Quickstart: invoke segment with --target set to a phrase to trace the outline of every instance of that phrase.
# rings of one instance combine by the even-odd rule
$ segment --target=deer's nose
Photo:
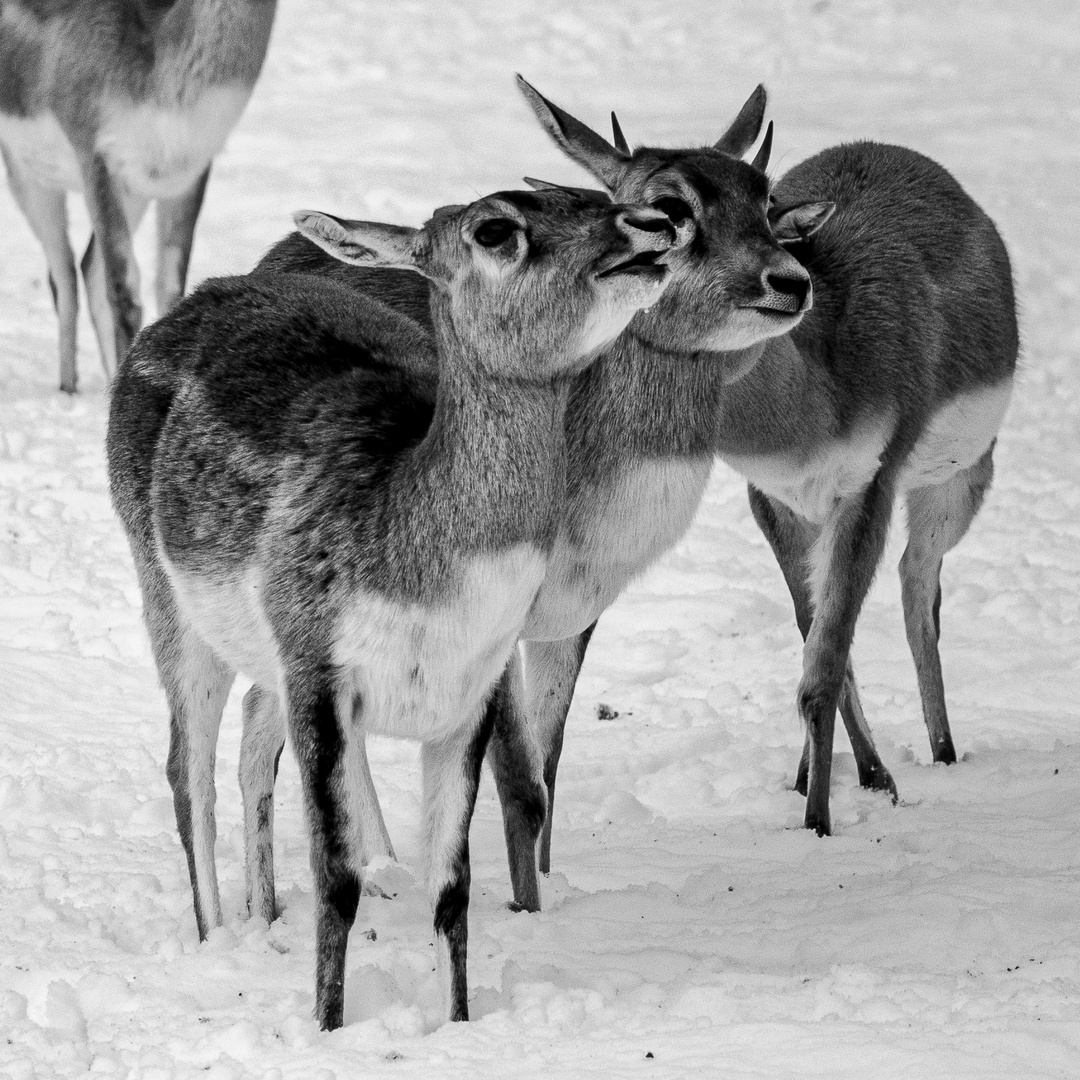
[[[764,276],[764,283],[767,293],[771,291],[785,298],[790,297],[794,302],[794,312],[802,311],[810,291],[810,279],[807,275],[795,276],[766,272]]]

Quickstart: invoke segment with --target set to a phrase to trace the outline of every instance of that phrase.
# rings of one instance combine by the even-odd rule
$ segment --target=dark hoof
[[[507,903],[508,910],[515,913],[521,912],[536,913],[541,910],[539,903],[531,904],[512,900]]]
[[[827,816],[821,817],[807,813],[804,822],[804,827],[815,832],[820,837],[831,836],[831,827],[830,822]]]
[[[951,738],[949,741],[933,749],[934,762],[949,765],[957,763],[957,756]]]
[[[893,806],[898,803],[898,791],[894,780],[889,772],[884,768],[869,770],[865,775],[861,774],[859,778],[860,786],[868,790],[885,792],[889,795]]]

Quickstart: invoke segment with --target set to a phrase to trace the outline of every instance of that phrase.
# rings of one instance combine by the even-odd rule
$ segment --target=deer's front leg
[[[361,888],[349,818],[346,759],[346,735],[336,709],[334,691],[325,675],[312,663],[310,670],[292,672],[287,688],[289,734],[296,753],[305,798],[310,835],[310,858],[316,898],[316,1019],[323,1030],[334,1030],[343,1024],[345,962],[348,935],[356,916]]]
[[[478,726],[461,730],[438,742],[424,743],[422,750],[424,829],[427,846],[429,893],[434,907],[438,977],[444,995],[445,1015],[451,1021],[469,1020],[467,980],[467,921],[471,882],[469,854],[469,829],[476,799],[481,765],[494,720],[493,706],[489,704]]]
[[[863,491],[838,501],[826,519],[811,552],[810,581],[814,613],[804,648],[803,674],[797,693],[799,712],[807,728],[809,749],[809,775],[805,826],[821,835],[830,835],[829,795],[835,714],[849,667],[849,653],[856,622],[884,549],[893,501],[893,481],[883,469]]]
[[[793,601],[798,629],[805,641],[814,615],[807,576],[813,545],[819,530],[782,503],[751,485],[747,487],[753,517],[769,542],[780,566]],[[851,742],[858,769],[860,783],[863,787],[889,792],[895,804],[898,797],[895,783],[878,754],[859,699],[853,668],[849,658],[839,702],[839,708]],[[794,789],[805,796],[808,789],[810,743],[808,731]]]

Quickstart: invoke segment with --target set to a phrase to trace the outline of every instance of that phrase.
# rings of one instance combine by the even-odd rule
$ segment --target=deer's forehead
[[[709,208],[731,203],[762,202],[769,194],[769,183],[765,174],[756,168],[723,152],[710,148],[685,150],[643,150],[636,153],[631,179],[635,192],[657,189],[670,185],[673,189],[690,188],[696,193],[704,207]]]

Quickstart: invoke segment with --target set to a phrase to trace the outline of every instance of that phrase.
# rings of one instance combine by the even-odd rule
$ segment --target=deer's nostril
[[[766,283],[771,289],[780,294],[795,297],[800,310],[805,302],[809,291],[810,283],[808,278],[800,277],[790,277],[773,274],[766,274]]]

